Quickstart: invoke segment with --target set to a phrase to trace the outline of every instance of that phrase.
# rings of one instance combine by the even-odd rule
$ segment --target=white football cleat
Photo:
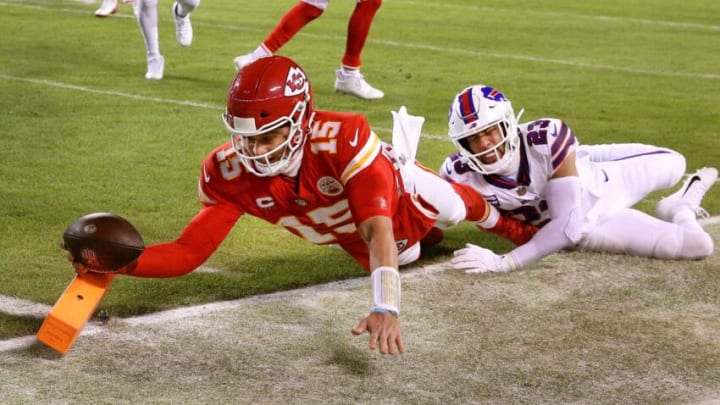
[[[335,90],[338,92],[350,94],[360,98],[369,100],[374,99],[379,99],[384,97],[384,93],[380,90],[373,87],[364,80],[363,75],[358,72],[356,74],[348,75],[343,73],[342,69],[336,70]]]
[[[109,15],[115,14],[118,10],[117,0],[103,0],[101,6],[95,11],[94,15],[101,18],[111,16]]]
[[[694,211],[697,216],[706,217],[710,215],[700,205],[704,196],[716,181],[718,177],[718,170],[714,168],[705,167],[688,176],[679,190],[672,194],[661,199],[656,205],[656,212],[658,217],[663,220],[672,222],[673,217],[679,207],[688,207]]]
[[[237,72],[243,68],[256,60],[249,52],[248,54],[235,57],[233,61]]]
[[[177,12],[178,3],[174,2],[172,10],[173,16],[176,26],[176,38],[178,42],[181,46],[190,46],[192,42],[193,38],[193,31],[189,15],[184,17],[180,17]]]
[[[163,78],[164,66],[164,58],[161,54],[156,56],[148,57],[147,60],[147,71],[144,77],[149,80],[160,80]]]

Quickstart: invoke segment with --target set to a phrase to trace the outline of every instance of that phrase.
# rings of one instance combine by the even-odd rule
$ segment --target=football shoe
[[[160,80],[163,78],[164,66],[164,57],[161,55],[154,56],[149,56],[147,59],[147,71],[144,77],[149,80]]]
[[[178,42],[181,46],[190,46],[192,42],[193,38],[193,31],[189,15],[183,17],[179,16],[177,11],[178,7],[178,3],[174,2],[172,10],[174,19],[176,27],[176,38]]]
[[[698,217],[706,217],[710,215],[700,205],[704,196],[716,181],[718,177],[718,169],[707,167],[700,169],[686,178],[681,188],[672,194],[661,199],[656,206],[656,212],[658,217],[666,221],[672,222],[673,217],[679,208],[686,206],[693,210]]]
[[[103,0],[101,6],[95,11],[94,15],[102,18],[107,17],[118,12],[118,7],[117,0]]]
[[[342,69],[338,69],[336,72],[335,89],[338,92],[350,94],[360,98],[369,100],[374,99],[379,99],[384,97],[384,93],[380,90],[373,87],[365,81],[363,75],[358,72],[351,74],[344,73]]]

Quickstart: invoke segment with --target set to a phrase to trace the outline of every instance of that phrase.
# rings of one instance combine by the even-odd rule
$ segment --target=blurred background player
[[[586,250],[667,259],[700,259],[711,255],[714,248],[712,238],[697,221],[697,215],[708,215],[700,206],[702,199],[719,176],[716,168],[703,168],[690,175],[679,190],[658,202],[654,217],[631,207],[652,192],[675,186],[685,173],[686,161],[682,155],[670,149],[645,144],[612,144],[580,146],[572,130],[561,119],[545,118],[520,124],[509,100],[497,89],[482,84],[465,88],[454,97],[449,114],[449,136],[459,151],[445,160],[440,172],[451,181],[471,186],[502,213],[541,228],[528,242],[503,255],[498,255],[487,249],[469,244],[466,248],[456,251],[453,261],[454,266],[467,272],[506,272],[525,267],[546,256],[567,247],[576,246]]]
[[[160,52],[159,45],[157,0],[122,0],[127,3],[132,2],[137,21],[144,40],[146,49],[147,69],[145,78],[149,80],[159,80],[163,78],[164,70],[164,58]],[[200,5],[200,0],[179,0],[173,3],[172,12],[176,27],[176,38],[179,44],[186,47],[191,45],[193,37],[193,31],[189,15]],[[101,6],[94,14],[99,17],[106,17],[117,12],[117,0],[104,0]]]
[[[118,11],[118,5],[117,0],[103,0],[100,7],[96,10],[94,14],[98,17],[107,17],[114,14]],[[123,0],[123,3],[132,3],[132,0]]]
[[[368,84],[360,72],[361,60],[361,54],[369,33],[370,27],[374,17],[381,5],[382,0],[357,0],[355,8],[349,20],[345,51],[340,68],[335,73],[335,87],[336,91],[353,95],[363,99],[379,99],[383,97],[384,93]],[[234,60],[235,65],[238,70],[255,60],[262,57],[273,55],[307,24],[321,15],[328,6],[329,0],[302,0],[286,13],[270,34],[266,38],[255,50],[245,55],[238,56]]]

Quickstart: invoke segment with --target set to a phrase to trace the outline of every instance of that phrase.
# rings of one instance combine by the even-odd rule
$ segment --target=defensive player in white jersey
[[[630,207],[652,192],[674,186],[685,174],[686,162],[682,155],[670,149],[640,144],[617,144],[581,146],[570,128],[561,119],[545,118],[520,124],[509,100],[497,89],[479,84],[464,89],[455,96],[449,112],[449,136],[459,151],[446,159],[441,168],[441,174],[450,181],[469,185],[481,194],[502,213],[541,228],[529,241],[502,255],[471,244],[455,252],[452,265],[469,273],[490,272],[506,272],[525,267],[548,255],[567,247],[577,246],[583,249],[665,259],[700,259],[711,255],[714,247],[712,239],[697,221],[697,216],[706,213],[700,206],[701,199],[719,176],[716,168],[702,168],[687,178],[680,190],[660,201],[656,206],[657,218]]]

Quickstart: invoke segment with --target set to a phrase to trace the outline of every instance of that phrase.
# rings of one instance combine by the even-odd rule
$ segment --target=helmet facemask
[[[290,116],[280,118],[258,129],[249,132],[242,130],[244,119],[235,117],[231,121],[229,114],[223,113],[223,121],[231,135],[232,145],[238,157],[247,170],[256,175],[262,177],[283,174],[290,176],[296,175],[299,168],[306,134],[304,122],[307,103],[302,102],[296,104]],[[289,129],[286,139],[271,150],[260,155],[255,154],[255,144],[251,139],[287,125]]]

